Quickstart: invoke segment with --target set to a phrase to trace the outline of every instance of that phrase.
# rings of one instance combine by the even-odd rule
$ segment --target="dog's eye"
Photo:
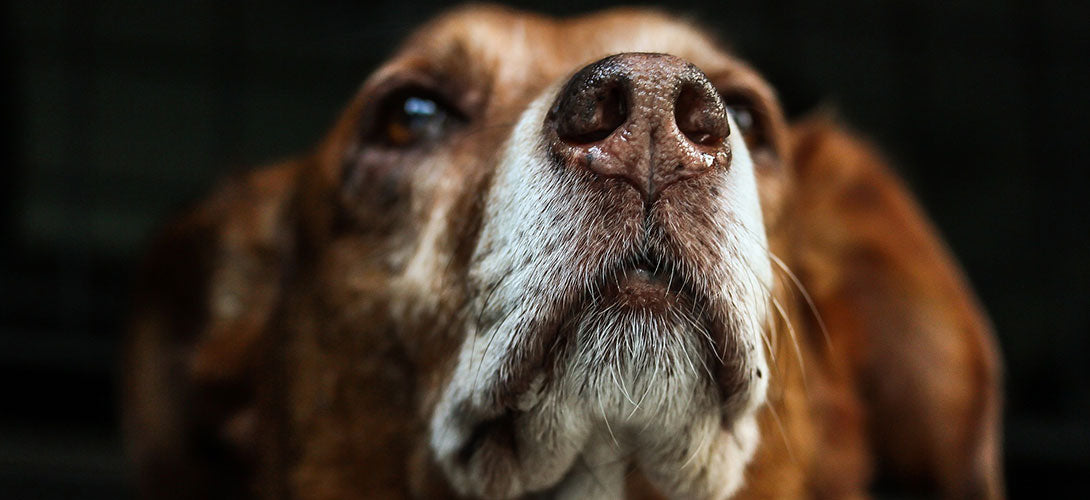
[[[446,104],[442,98],[425,91],[409,90],[391,94],[384,101],[372,134],[371,141],[387,147],[400,149],[433,143],[445,137],[453,127],[463,121],[462,115]]]
[[[742,107],[728,106],[728,110],[742,134],[747,135],[751,133],[755,125],[755,118],[750,110]]]
[[[768,146],[765,128],[764,117],[760,108],[747,96],[738,94],[728,93],[723,95],[729,112],[738,129],[743,135],[748,147],[753,150]]]

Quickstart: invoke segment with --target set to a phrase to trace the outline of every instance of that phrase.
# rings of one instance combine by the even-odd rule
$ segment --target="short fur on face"
[[[425,26],[368,79],[326,139],[311,155],[235,178],[166,232],[150,253],[132,321],[126,371],[126,426],[144,494],[161,497],[434,498],[442,497],[535,498],[772,498],[865,496],[875,479],[949,497],[1002,497],[998,455],[998,363],[989,326],[938,236],[877,154],[825,117],[788,125],[769,86],[758,74],[690,25],[654,11],[622,9],[570,19],[553,19],[497,7],[471,7],[454,11]],[[559,156],[549,128],[559,98],[576,72],[609,56],[665,53],[694,67],[732,111],[730,130],[704,172],[657,190],[654,196],[586,167],[593,158]],[[426,138],[407,142],[395,117],[410,97],[444,106],[444,120],[419,129]],[[621,128],[651,163],[678,161],[656,147],[662,132],[630,119]]]

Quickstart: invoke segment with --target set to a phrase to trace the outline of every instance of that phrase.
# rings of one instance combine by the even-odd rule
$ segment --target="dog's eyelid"
[[[753,113],[762,115],[766,114],[763,108],[760,104],[760,99],[756,97],[753,93],[742,89],[733,88],[731,89],[720,89],[720,93],[725,103],[729,108],[740,109],[745,109]]]
[[[408,70],[394,73],[369,86],[365,93],[370,96],[369,101],[374,104],[394,95],[409,90],[417,90],[440,99],[444,105],[466,118],[474,116],[467,96],[472,94],[457,83],[457,79],[420,70]]]
[[[745,136],[748,145],[752,148],[768,146],[765,128],[768,124],[768,111],[760,104],[761,100],[751,92],[744,89],[730,88],[719,90],[728,110],[737,125]]]
[[[389,147],[393,149],[403,149],[434,142],[447,134],[449,130],[470,120],[468,115],[438,87],[418,78],[410,79],[400,78],[377,86],[362,115],[360,133],[361,141],[367,145]]]

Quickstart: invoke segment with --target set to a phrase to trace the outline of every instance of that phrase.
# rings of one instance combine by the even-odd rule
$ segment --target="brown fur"
[[[830,120],[819,119],[788,126],[767,83],[697,31],[659,14],[624,9],[563,22],[497,8],[481,7],[455,12],[424,27],[365,85],[323,144],[309,157],[235,178],[173,227],[151,251],[133,320],[126,367],[126,426],[143,493],[150,497],[440,498],[452,495],[427,448],[427,420],[457,349],[466,291],[464,282],[497,149],[528,102],[549,84],[613,50],[626,36],[647,36],[661,50],[694,62],[724,92],[745,95],[760,118],[765,142],[753,149],[769,244],[786,268],[777,273],[774,361],[769,402],[761,414],[762,443],[738,498],[864,497],[876,476],[950,498],[1000,498],[998,361],[989,325],[939,236],[877,153]],[[383,162],[360,154],[357,139],[367,120],[369,98],[397,79],[437,81],[477,124],[450,143],[445,162],[382,178],[344,179],[355,163]],[[397,287],[394,278],[407,265],[398,253],[419,244],[419,234],[438,203],[449,203],[437,249],[451,258],[425,298]],[[632,497],[654,494],[638,473],[630,476],[628,492]]]

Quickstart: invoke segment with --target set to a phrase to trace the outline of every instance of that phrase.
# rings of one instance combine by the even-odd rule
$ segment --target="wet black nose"
[[[630,183],[648,200],[654,200],[666,188],[715,168],[729,167],[730,153],[727,141],[730,131],[726,108],[719,94],[703,72],[687,61],[670,55],[650,53],[625,53],[608,57],[586,66],[574,75],[560,92],[546,119],[546,130],[554,151],[569,164],[589,170],[601,176],[614,177]]]

